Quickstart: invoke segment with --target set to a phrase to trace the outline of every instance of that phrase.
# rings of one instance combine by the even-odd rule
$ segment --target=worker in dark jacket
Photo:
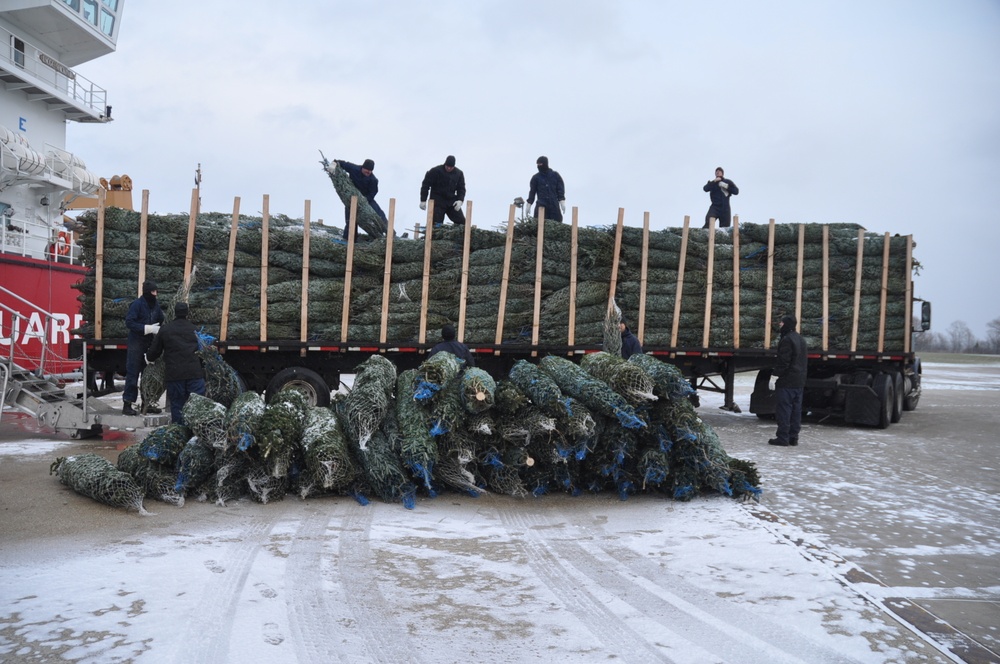
[[[527,200],[529,206],[537,199],[537,206],[533,215],[537,218],[539,208],[545,208],[545,218],[556,221],[562,221],[565,210],[565,189],[563,179],[557,171],[550,169],[547,156],[540,156],[536,161],[537,173],[532,176],[529,185],[529,194]]]
[[[142,296],[132,302],[126,315],[125,323],[128,330],[126,362],[126,377],[123,395],[123,415],[137,415],[134,405],[138,396],[140,375],[145,365],[144,356],[164,320],[163,312],[157,300],[158,287],[156,283],[147,279],[142,285]],[[160,409],[152,404],[143,404],[141,410],[145,413],[160,413]]]
[[[710,219],[714,218],[719,220],[719,228],[729,227],[731,223],[731,217],[730,196],[737,195],[740,191],[733,181],[725,178],[723,167],[718,167],[715,171],[715,178],[707,182],[703,189],[710,194],[711,205],[706,215],[704,229],[709,227]]]
[[[166,389],[171,411],[171,422],[178,424],[183,424],[182,409],[190,395],[195,393],[204,396],[206,387],[204,370],[197,354],[199,347],[198,337],[194,324],[188,320],[189,306],[184,301],[175,304],[175,319],[165,324],[155,337],[147,355],[148,361],[153,362],[163,353],[164,359]]]
[[[428,358],[433,357],[436,353],[444,351],[449,352],[465,362],[464,367],[475,367],[475,360],[473,355],[467,346],[463,343],[456,340],[456,331],[453,325],[447,324],[442,327],[441,334],[442,341],[433,347],[428,354]]]
[[[770,445],[785,446],[793,446],[798,445],[804,389],[807,372],[807,346],[805,341],[796,330],[797,320],[793,315],[786,315],[781,319],[780,338],[777,350],[777,361],[772,373],[778,378],[775,383],[777,432],[776,437],[768,441]]]
[[[454,156],[449,155],[442,165],[436,166],[427,171],[421,185],[420,196],[420,209],[425,211],[428,198],[434,202],[433,219],[433,224],[435,228],[442,226],[445,214],[455,225],[465,225],[466,219],[462,209],[466,193],[464,173],[455,167],[456,161]]]
[[[374,212],[386,223],[388,218],[375,199],[378,192],[378,179],[373,173],[375,162],[371,159],[366,159],[360,166],[344,160],[332,160],[346,172],[359,192],[368,201]],[[350,208],[348,204],[345,208],[345,226],[342,239],[347,240],[349,236],[348,229],[350,221]]]
[[[644,352],[638,338],[634,336],[627,324],[626,320],[623,315],[619,323],[619,327],[621,334],[621,352],[623,359],[627,359],[633,355],[640,354]]]

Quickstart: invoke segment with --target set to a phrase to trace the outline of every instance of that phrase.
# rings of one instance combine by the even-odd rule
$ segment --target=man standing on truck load
[[[565,189],[563,180],[558,172],[550,169],[547,156],[541,156],[535,161],[538,172],[531,177],[529,185],[529,194],[527,200],[529,206],[534,203],[536,196],[538,202],[534,215],[537,219],[538,213],[538,208],[544,208],[546,219],[563,222],[562,212],[565,212]]]
[[[797,320],[793,315],[786,315],[781,319],[780,338],[777,350],[777,361],[772,373],[778,378],[775,383],[777,432],[776,437],[768,441],[769,445],[786,446],[798,446],[804,388],[807,372],[807,347],[805,341],[796,330]]]
[[[455,167],[456,159],[450,154],[442,165],[436,166],[427,171],[421,185],[420,196],[420,209],[425,211],[428,198],[434,202],[433,219],[433,227],[442,227],[445,214],[456,225],[463,225],[467,222],[462,209],[466,193],[466,186],[463,172]]]
[[[622,315],[619,323],[619,327],[621,335],[621,352],[622,358],[626,360],[633,355],[640,354],[644,352],[638,338],[634,336],[627,324],[626,318]]]
[[[344,160],[334,159],[333,163],[339,165],[349,176],[352,182],[359,192],[368,202],[374,211],[384,222],[388,223],[386,215],[375,200],[378,190],[378,179],[373,174],[375,162],[371,159],[366,159],[360,166]],[[350,212],[350,205],[345,205],[345,226],[342,239],[347,240],[349,236]],[[358,230],[355,228],[355,237]]]
[[[128,310],[125,321],[128,330],[126,364],[126,377],[123,395],[123,415],[137,415],[134,405],[138,395],[138,384],[140,375],[145,365],[144,356],[165,317],[157,300],[158,287],[156,283],[150,280],[145,280],[142,287],[142,296],[133,301]],[[162,411],[153,404],[143,404],[142,411],[155,414]]]
[[[186,302],[177,302],[174,310],[175,318],[164,325],[156,335],[146,356],[148,362],[153,362],[162,354],[164,358],[164,363],[166,390],[170,406],[172,423],[183,424],[182,409],[191,394],[205,395],[206,390],[204,369],[197,354],[199,344],[196,329],[193,323],[188,320],[189,306]]]
[[[715,169],[715,178],[707,182],[703,190],[710,193],[711,205],[706,215],[704,229],[709,227],[710,219],[714,218],[719,220],[719,228],[725,228],[731,226],[731,210],[729,197],[738,194],[739,190],[734,182],[724,177],[724,171],[721,166]]]
[[[441,333],[442,341],[433,347],[428,354],[428,359],[439,352],[445,351],[451,353],[461,360],[465,361],[465,367],[475,367],[475,360],[473,355],[467,346],[463,343],[456,340],[456,331],[453,325],[449,324],[445,324],[442,328]]]

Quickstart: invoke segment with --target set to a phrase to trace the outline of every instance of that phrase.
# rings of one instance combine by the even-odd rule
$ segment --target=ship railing
[[[107,91],[97,85],[71,68],[58,64],[58,58],[24,39],[22,35],[16,35],[0,26],[0,67],[23,77],[28,83],[43,84],[53,92],[61,94],[76,103],[90,109],[97,115],[103,116],[107,110]],[[24,50],[15,48],[15,35],[20,43],[24,44]],[[57,65],[44,64],[42,56]]]

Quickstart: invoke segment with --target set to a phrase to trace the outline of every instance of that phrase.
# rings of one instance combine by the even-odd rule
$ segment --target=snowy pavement
[[[25,432],[6,413],[0,427],[0,662],[535,662],[981,662],[1000,661],[1000,517],[997,443],[1000,366],[925,366],[925,391],[918,408],[885,431],[806,423],[798,449],[769,447],[774,422],[720,410],[721,396],[704,393],[700,413],[716,430],[730,455],[757,462],[765,486],[759,506],[708,495],[683,504],[647,495],[620,501],[613,494],[527,498],[448,495],[419,500],[415,510],[376,501],[365,507],[348,498],[287,499],[264,506],[245,500],[222,507],[190,501],[182,508],[146,501],[153,515],[144,517],[103,506],[73,493],[47,474],[53,458],[85,449],[113,458],[132,440],[125,434],[100,441],[73,441]],[[752,376],[737,389],[737,402],[746,412]]]

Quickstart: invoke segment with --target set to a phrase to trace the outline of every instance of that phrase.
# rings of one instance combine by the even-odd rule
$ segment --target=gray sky
[[[492,228],[505,219],[512,198],[526,196],[536,157],[544,153],[566,181],[568,206],[579,206],[581,225],[612,225],[623,207],[626,225],[641,226],[644,211],[650,212],[653,229],[681,225],[686,214],[700,227],[709,203],[702,187],[720,164],[741,190],[732,207],[742,222],[855,222],[871,231],[914,235],[921,270],[915,295],[933,301],[936,332],[961,319],[982,339],[988,322],[1000,316],[1000,297],[996,288],[1000,226],[994,193],[1000,180],[1000,4],[997,0],[764,2],[466,0],[294,3],[129,0],[125,5],[117,53],[77,69],[107,90],[115,121],[107,126],[70,126],[69,145],[98,176],[129,173],[138,189],[150,189],[152,212],[187,212],[198,162],[203,169],[202,210],[229,212],[237,195],[244,213],[258,214],[268,193],[271,212],[301,217],[308,198],[313,216],[341,225],[343,207],[318,163],[320,148],[329,158],[375,159],[383,209],[396,197],[396,228],[422,223],[418,191],[424,172],[452,153],[466,176],[475,225]]]

